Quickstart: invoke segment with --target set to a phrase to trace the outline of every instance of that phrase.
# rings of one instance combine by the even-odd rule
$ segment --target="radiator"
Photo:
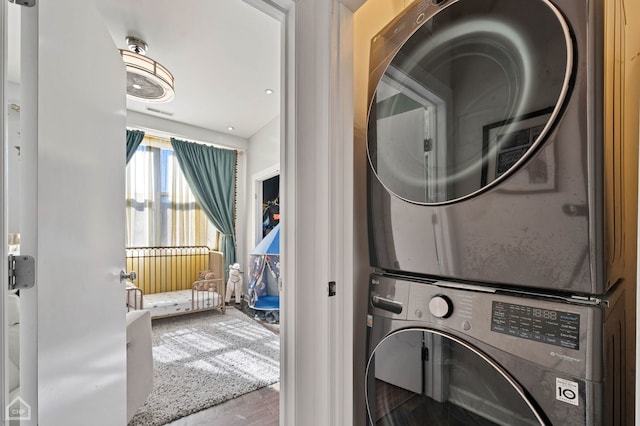
[[[197,280],[200,271],[210,269],[210,255],[217,253],[204,246],[196,247],[129,248],[126,249],[126,264],[128,272],[134,271],[138,274],[134,284],[142,290],[143,294],[151,294],[181,290],[191,289],[192,283]]]

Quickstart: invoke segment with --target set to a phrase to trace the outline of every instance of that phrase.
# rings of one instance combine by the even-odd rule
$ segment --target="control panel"
[[[598,361],[587,356],[588,348],[600,341],[603,335],[596,324],[602,324],[604,313],[602,306],[581,305],[523,295],[518,293],[508,294],[490,288],[461,283],[439,281],[435,282],[421,282],[373,274],[371,283],[370,302],[372,327],[385,329],[391,325],[398,326],[398,321],[404,321],[403,327],[423,327],[453,334],[473,342],[484,344],[576,376],[585,376],[588,367],[594,375],[600,374]]]
[[[491,330],[495,332],[572,349],[579,350],[580,344],[580,314],[528,306],[497,301],[492,301]]]

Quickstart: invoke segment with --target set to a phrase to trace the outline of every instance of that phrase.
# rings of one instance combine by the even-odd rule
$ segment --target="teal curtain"
[[[171,138],[171,143],[182,171],[196,199],[207,216],[221,233],[221,250],[224,254],[227,266],[236,262],[236,245],[234,220],[235,216],[236,164],[237,151],[233,150],[221,149],[210,146],[182,141]]]
[[[145,134],[144,131],[136,130],[126,130],[126,165],[128,163],[136,151],[143,139]]]

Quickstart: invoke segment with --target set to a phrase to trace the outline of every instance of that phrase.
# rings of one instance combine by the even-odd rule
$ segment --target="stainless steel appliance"
[[[370,283],[370,306],[366,398],[369,423],[380,425],[582,425],[624,425],[624,393],[625,351],[624,290],[619,285],[605,298],[580,304],[571,299],[542,297],[519,293],[506,293],[494,288],[439,281],[428,283],[373,274]]]
[[[632,325],[635,321],[638,154],[638,101],[626,97],[639,92],[640,75],[629,43],[639,37],[622,0],[419,0],[412,3],[372,39],[370,49],[368,130],[368,217],[371,264],[375,271],[369,288],[370,312],[366,397],[370,423],[383,425],[530,424],[622,425],[633,423],[633,377],[625,375],[625,365],[636,363]]]
[[[371,40],[368,139],[369,176],[368,190],[371,266],[388,272],[509,287],[524,287],[586,295],[603,294],[619,280],[634,280],[635,244],[630,245],[636,218],[637,157],[633,159],[638,129],[623,136],[625,111],[624,92],[631,87],[631,72],[624,73],[625,37],[630,35],[621,0],[424,0],[415,2]]]

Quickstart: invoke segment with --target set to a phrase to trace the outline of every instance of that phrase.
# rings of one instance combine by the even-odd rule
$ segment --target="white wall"
[[[11,185],[13,191],[8,191],[8,198],[7,202],[8,212],[8,233],[20,233],[20,158],[19,154],[20,140],[20,113],[18,108],[17,112],[13,107],[15,104],[19,109],[19,86],[14,83],[8,83],[7,100],[9,104],[8,111],[8,151],[7,155],[8,167],[8,185]]]
[[[246,203],[245,215],[245,222],[240,221],[238,222],[247,224],[244,228],[246,249],[243,253],[238,253],[242,269],[245,273],[245,288],[247,288],[248,275],[249,269],[249,257],[248,253],[257,243],[255,235],[255,230],[257,218],[256,207],[255,178],[260,175],[278,173],[274,171],[279,169],[280,161],[280,116],[277,116],[267,124],[249,139],[249,146],[246,157],[247,162],[246,171],[246,194],[244,199]]]
[[[157,117],[128,110],[127,113],[127,126],[135,127],[143,130],[148,129],[153,129],[155,135],[168,137],[169,135],[181,139],[192,141],[205,143],[227,148],[231,148],[241,150],[246,150],[248,146],[247,139],[199,127]]]
[[[249,138],[249,144],[247,168],[248,177],[270,167],[279,164],[280,160],[280,116],[277,116],[257,132]]]

